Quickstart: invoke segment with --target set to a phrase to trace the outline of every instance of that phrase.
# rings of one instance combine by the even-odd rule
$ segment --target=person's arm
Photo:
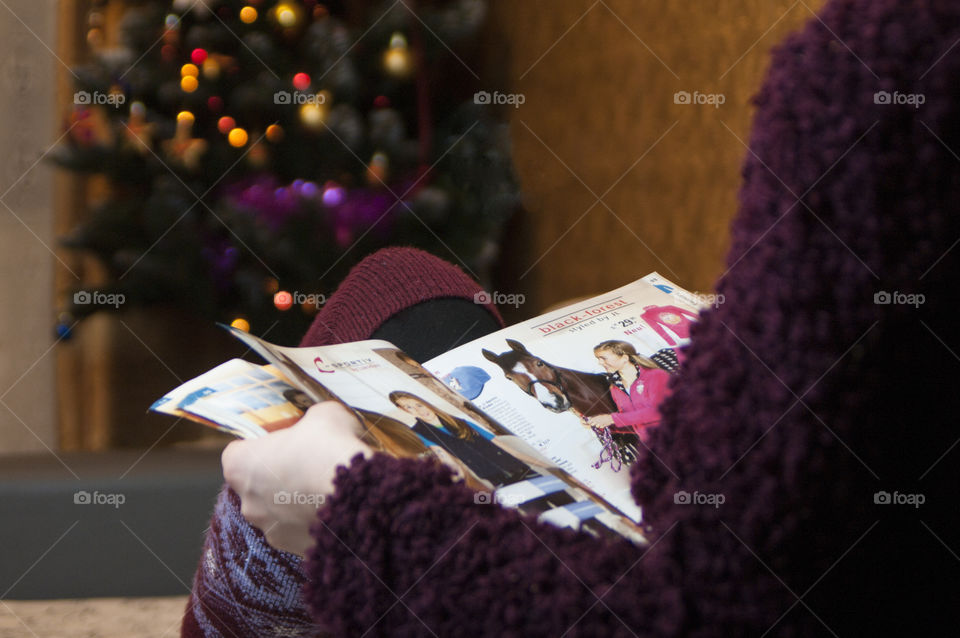
[[[396,458],[378,454],[366,460],[356,455],[348,467],[338,467],[333,493],[319,512],[310,532],[317,543],[307,552],[304,570],[308,577],[303,596],[319,629],[334,636],[537,636],[661,636],[677,631],[682,611],[677,583],[661,582],[669,570],[646,570],[659,561],[657,544],[646,550],[624,540],[602,541],[586,534],[535,523],[533,519],[495,505],[475,503],[474,492],[452,481],[450,469],[430,461]]]
[[[610,415],[613,421],[613,428],[618,431],[632,431],[640,428],[653,427],[659,425],[661,419],[658,409],[654,406],[649,406],[643,408],[635,409],[625,412],[617,412]]]

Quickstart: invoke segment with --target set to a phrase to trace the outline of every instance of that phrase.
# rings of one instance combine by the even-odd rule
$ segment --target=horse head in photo
[[[557,413],[572,410],[584,416],[613,413],[617,409],[609,393],[609,385],[605,375],[580,371],[556,366],[529,352],[523,344],[514,340],[506,339],[511,350],[498,354],[485,349],[481,352],[485,358],[500,367],[506,377],[525,393],[537,399],[544,408]]]

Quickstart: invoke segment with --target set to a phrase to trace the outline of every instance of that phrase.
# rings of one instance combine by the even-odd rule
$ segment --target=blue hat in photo
[[[443,381],[450,387],[464,397],[470,400],[474,399],[480,395],[486,382],[491,378],[488,373],[481,368],[473,366],[459,366],[443,377]]]

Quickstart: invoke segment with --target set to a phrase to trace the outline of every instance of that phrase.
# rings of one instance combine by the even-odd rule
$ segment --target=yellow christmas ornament
[[[187,77],[189,76],[196,77],[199,75],[199,70],[197,66],[191,63],[186,63],[181,68],[181,77]]]
[[[413,64],[412,55],[409,49],[406,38],[403,34],[396,32],[391,37],[389,45],[383,56],[383,64],[386,71],[391,75],[398,78],[404,78],[409,76],[413,69]]]
[[[196,77],[188,75],[181,78],[181,88],[184,92],[191,93],[197,90],[199,83]]]
[[[279,2],[271,12],[274,21],[280,26],[284,28],[292,28],[298,26],[302,19],[303,15],[303,9],[297,4],[289,2]]]
[[[245,6],[240,10],[239,15],[241,21],[246,24],[251,24],[257,20],[258,14],[257,10],[251,6]]]
[[[250,325],[248,321],[244,318],[238,317],[233,320],[230,325],[232,327],[245,332],[250,332]]]
[[[231,146],[239,148],[245,145],[248,140],[248,133],[242,128],[237,127],[232,129],[228,134],[228,141]]]

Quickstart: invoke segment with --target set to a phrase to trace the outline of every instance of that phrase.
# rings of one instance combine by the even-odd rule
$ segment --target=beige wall
[[[749,103],[769,62],[769,48],[813,15],[803,4],[785,0],[532,0],[495,2],[492,38],[504,51],[487,65],[493,74],[503,60],[508,82],[527,99],[521,107],[510,110],[515,156],[529,217],[521,225],[522,239],[508,239],[507,253],[515,254],[505,281],[518,276],[520,289],[535,301],[521,313],[528,315],[562,299],[601,292],[655,270],[687,287],[708,291],[722,270],[736,198],[752,109]],[[675,105],[675,92],[724,93],[725,102],[721,107]],[[814,11],[824,3],[820,0],[805,3]],[[609,189],[602,203],[593,203]]]
[[[47,247],[54,248],[53,225],[52,169],[44,163],[35,164],[58,137],[53,107],[56,88],[53,79],[58,63],[48,48],[56,49],[56,3],[51,1],[7,0],[0,10],[0,199],[6,206],[0,204],[0,402],[0,453],[56,447],[56,402],[52,329],[55,316],[52,303],[55,258]]]

